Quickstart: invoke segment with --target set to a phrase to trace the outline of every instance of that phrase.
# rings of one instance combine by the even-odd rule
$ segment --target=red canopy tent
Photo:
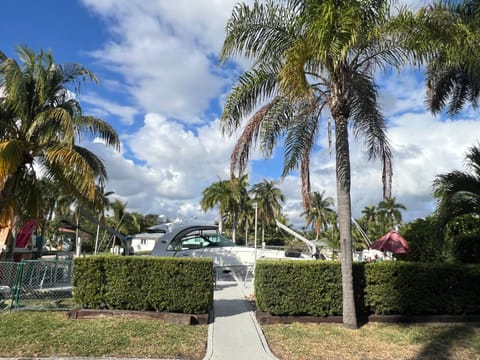
[[[387,233],[380,238],[371,245],[371,248],[374,249],[385,252],[387,251],[396,254],[410,254],[410,248],[408,242],[396,231],[392,230]]]

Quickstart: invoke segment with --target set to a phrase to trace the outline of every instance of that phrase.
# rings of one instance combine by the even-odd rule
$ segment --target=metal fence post
[[[10,311],[13,307],[13,301],[15,304],[15,309],[17,309],[20,298],[20,297],[22,290],[23,275],[24,265],[24,260],[22,260],[17,266],[16,272],[16,276],[14,284],[11,290],[11,299],[12,303],[10,309]]]

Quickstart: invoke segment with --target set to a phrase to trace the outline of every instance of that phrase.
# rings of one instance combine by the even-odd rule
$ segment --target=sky
[[[117,152],[97,142],[82,144],[100,156],[105,162],[109,177],[106,190],[115,192],[110,200],[118,199],[127,204],[127,210],[145,214],[158,214],[171,218],[213,220],[218,216],[215,210],[203,212],[199,204],[203,190],[216,181],[229,178],[229,160],[237,137],[223,137],[218,128],[224,100],[239,74],[249,63],[243,59],[235,59],[223,66],[218,65],[218,57],[225,35],[225,25],[237,0],[67,0],[3,0],[0,16],[0,50],[14,58],[16,46],[24,44],[36,51],[50,49],[57,63],[80,63],[95,73],[99,79],[99,84],[85,84],[77,96],[85,114],[98,117],[110,123],[119,134],[121,141],[121,151]],[[432,214],[435,204],[432,194],[432,184],[436,175],[457,169],[462,170],[467,149],[479,143],[480,123],[478,113],[469,107],[453,118],[431,115],[425,107],[425,86],[421,70],[406,68],[401,71],[388,71],[378,74],[377,80],[383,112],[389,124],[388,135],[392,146],[394,159],[393,196],[408,209],[403,212],[403,220],[409,221]],[[283,209],[291,223],[299,227],[303,226],[299,177],[294,172],[281,180],[283,148],[278,148],[271,160],[265,160],[259,152],[254,153],[248,170],[250,186],[265,179],[276,181],[286,198]],[[379,161],[368,161],[362,142],[351,137],[352,212],[354,217],[360,217],[362,209],[371,204],[377,205],[383,196]],[[311,158],[311,189],[336,199],[335,174],[335,159],[328,149],[326,131],[318,137],[316,149]],[[416,7],[425,2],[410,1]]]

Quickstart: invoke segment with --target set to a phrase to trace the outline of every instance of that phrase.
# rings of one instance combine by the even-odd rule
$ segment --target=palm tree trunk
[[[262,222],[262,248],[265,249],[265,236],[264,238],[265,232],[265,225],[263,221]]]
[[[351,211],[350,186],[351,180],[348,135],[348,116],[342,113],[332,114],[335,120],[336,144],[336,173],[338,214],[340,239],[343,301],[343,322],[346,327],[353,328],[358,328],[353,285],[353,259],[352,244]]]
[[[219,233],[222,234],[223,232],[223,212],[220,208],[219,213]]]
[[[236,211],[233,215],[232,228],[232,240],[236,245],[236,228],[237,230],[238,217]]]

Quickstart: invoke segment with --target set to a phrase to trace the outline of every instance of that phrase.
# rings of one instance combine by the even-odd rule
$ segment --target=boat
[[[150,255],[155,256],[178,257],[189,257],[212,258],[215,267],[253,266],[257,259],[286,259],[309,260],[315,259],[315,250],[311,248],[312,244],[309,245],[310,252],[306,254],[304,253],[291,253],[281,250],[249,247],[238,245],[220,233],[217,225],[203,223],[189,222],[179,222],[171,225],[170,229],[156,243]]]

